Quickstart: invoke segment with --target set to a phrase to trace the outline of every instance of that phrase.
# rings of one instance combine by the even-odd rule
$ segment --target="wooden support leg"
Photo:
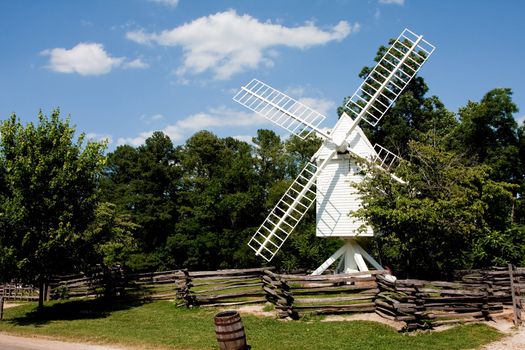
[[[313,275],[320,275],[338,259],[344,254],[346,250],[346,246],[343,246],[340,248],[333,254],[322,264],[311,274]]]

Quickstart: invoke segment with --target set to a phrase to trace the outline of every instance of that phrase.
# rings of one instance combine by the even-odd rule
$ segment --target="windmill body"
[[[363,163],[347,152],[337,154],[329,160],[326,166],[321,172],[316,183],[316,236],[321,237],[338,237],[373,236],[373,231],[365,222],[349,214],[361,207],[361,199],[355,185],[361,182],[365,175],[363,168]],[[372,160],[378,157],[373,147],[358,125],[347,139],[348,147],[352,149],[354,154],[363,159]],[[352,119],[344,113],[330,133],[344,135],[352,123]],[[316,155],[318,165],[329,156],[335,147],[333,143],[325,141]]]
[[[337,237],[345,239],[345,244],[328,258],[313,274],[320,274],[338,260],[337,272],[368,271],[369,265],[377,269],[382,268],[356,241],[356,237],[370,237],[374,234],[371,228],[363,221],[349,214],[361,207],[361,200],[355,186],[362,181],[369,166],[391,172],[393,164],[400,158],[378,144],[373,147],[358,124],[363,120],[374,126],[378,123],[432,53],[434,47],[417,34],[405,29],[391,45],[346,104],[346,110],[329,133],[319,127],[325,116],[281,92],[255,79],[243,86],[233,99],[237,102],[273,122],[293,134],[303,139],[314,133],[325,141],[283,195],[248,243],[258,256],[270,262],[311,206],[316,202],[316,234],[320,237]],[[404,182],[398,177],[390,173],[394,180]]]

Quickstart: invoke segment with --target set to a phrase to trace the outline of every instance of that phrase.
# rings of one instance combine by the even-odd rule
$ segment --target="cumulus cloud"
[[[346,21],[341,21],[325,31],[310,22],[298,27],[287,27],[269,22],[262,22],[248,15],[239,15],[233,10],[229,10],[193,20],[193,21],[174,28],[155,33],[148,33],[143,30],[131,31],[125,35],[128,39],[141,44],[155,44],[163,46],[181,46],[183,51],[183,63],[175,72],[180,76],[187,74],[198,74],[211,71],[216,79],[228,79],[234,74],[263,65],[270,66],[274,64],[273,60],[277,54],[275,47],[282,46],[301,49],[306,49],[317,45],[321,45],[334,41],[341,41],[350,34],[358,31],[360,27],[358,23],[352,24]]]
[[[215,108],[211,108],[206,111],[193,114],[166,126],[161,131],[167,135],[175,142],[181,142],[195,132],[204,129],[211,130],[221,128],[228,128],[233,130],[237,130],[244,127],[255,128],[273,123],[263,117],[249,111],[241,111],[223,106]],[[300,102],[327,116],[333,113],[336,105],[334,101],[325,98],[304,96],[308,88],[301,86],[295,86],[285,91],[293,96]],[[151,130],[140,133],[137,137],[119,138],[116,144],[129,144],[135,146],[141,145],[155,131]],[[148,123],[165,119],[163,114],[154,114],[150,116],[143,114],[140,118]],[[252,136],[246,135],[238,135],[231,137],[247,142],[251,143]]]
[[[330,100],[321,98],[302,97],[298,99],[298,101],[311,108],[326,116],[327,116],[334,112],[335,102]]]
[[[124,57],[112,57],[105,51],[103,45],[98,43],[81,43],[68,50],[64,48],[55,48],[42,51],[43,55],[49,56],[49,65],[47,66],[50,70],[61,73],[77,73],[84,76],[89,75],[100,75],[108,73],[114,68],[120,66],[125,59]]]
[[[179,0],[148,0],[151,2],[166,6],[171,8],[175,8],[178,6],[179,2]]]
[[[60,48],[47,49],[41,52],[42,55],[49,56],[49,62],[46,67],[55,72],[62,73],[76,73],[83,76],[94,75],[101,75],[109,73],[115,68],[121,67],[131,69],[142,69],[150,67],[147,63],[143,62],[140,58],[130,61],[125,57],[113,57],[105,50],[103,45],[99,43],[82,42],[70,49]]]
[[[125,138],[118,138],[117,141],[117,146],[127,144],[135,147],[144,144],[145,140],[150,137],[153,133],[153,131],[146,131],[148,132],[143,132],[139,134],[139,135],[135,137]]]
[[[112,144],[113,142],[112,136],[107,134],[91,133],[87,133],[86,135],[86,139],[88,140],[102,142],[107,142],[108,144]]]
[[[405,1],[406,0],[379,0],[379,3],[384,4],[391,4],[400,5],[400,6],[404,5]]]
[[[161,120],[165,118],[166,117],[162,114],[161,114],[145,115],[145,114],[140,116],[140,119],[146,123],[147,124],[153,123]]]
[[[139,58],[137,58],[124,64],[124,68],[133,69],[144,69],[149,68],[149,64],[143,61]]]
[[[236,136],[232,136],[232,138],[237,139],[237,140],[245,142],[252,145],[255,145],[252,140],[254,136],[250,135],[234,135]]]
[[[212,108],[207,111],[194,114],[166,126],[160,130],[171,138],[175,142],[180,142],[191,134],[199,130],[215,128],[256,126],[271,123],[262,117],[253,114],[249,112],[243,112],[223,107]],[[142,132],[137,137],[123,138],[118,138],[117,145],[128,144],[135,146],[143,144],[146,139],[153,134],[154,130]]]

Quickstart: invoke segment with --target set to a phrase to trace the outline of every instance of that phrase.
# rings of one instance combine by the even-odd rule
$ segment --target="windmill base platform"
[[[312,275],[320,275],[328,268],[337,261],[339,260],[335,273],[351,273],[369,271],[367,263],[372,267],[379,270],[384,269],[381,265],[361,247],[354,238],[345,238],[345,244],[340,248],[312,273]]]

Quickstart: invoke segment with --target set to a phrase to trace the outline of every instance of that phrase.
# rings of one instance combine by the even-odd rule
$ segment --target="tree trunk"
[[[43,279],[40,279],[39,282],[39,292],[38,307],[39,309],[43,308],[44,304],[45,292],[45,287],[44,289],[45,284]]]

